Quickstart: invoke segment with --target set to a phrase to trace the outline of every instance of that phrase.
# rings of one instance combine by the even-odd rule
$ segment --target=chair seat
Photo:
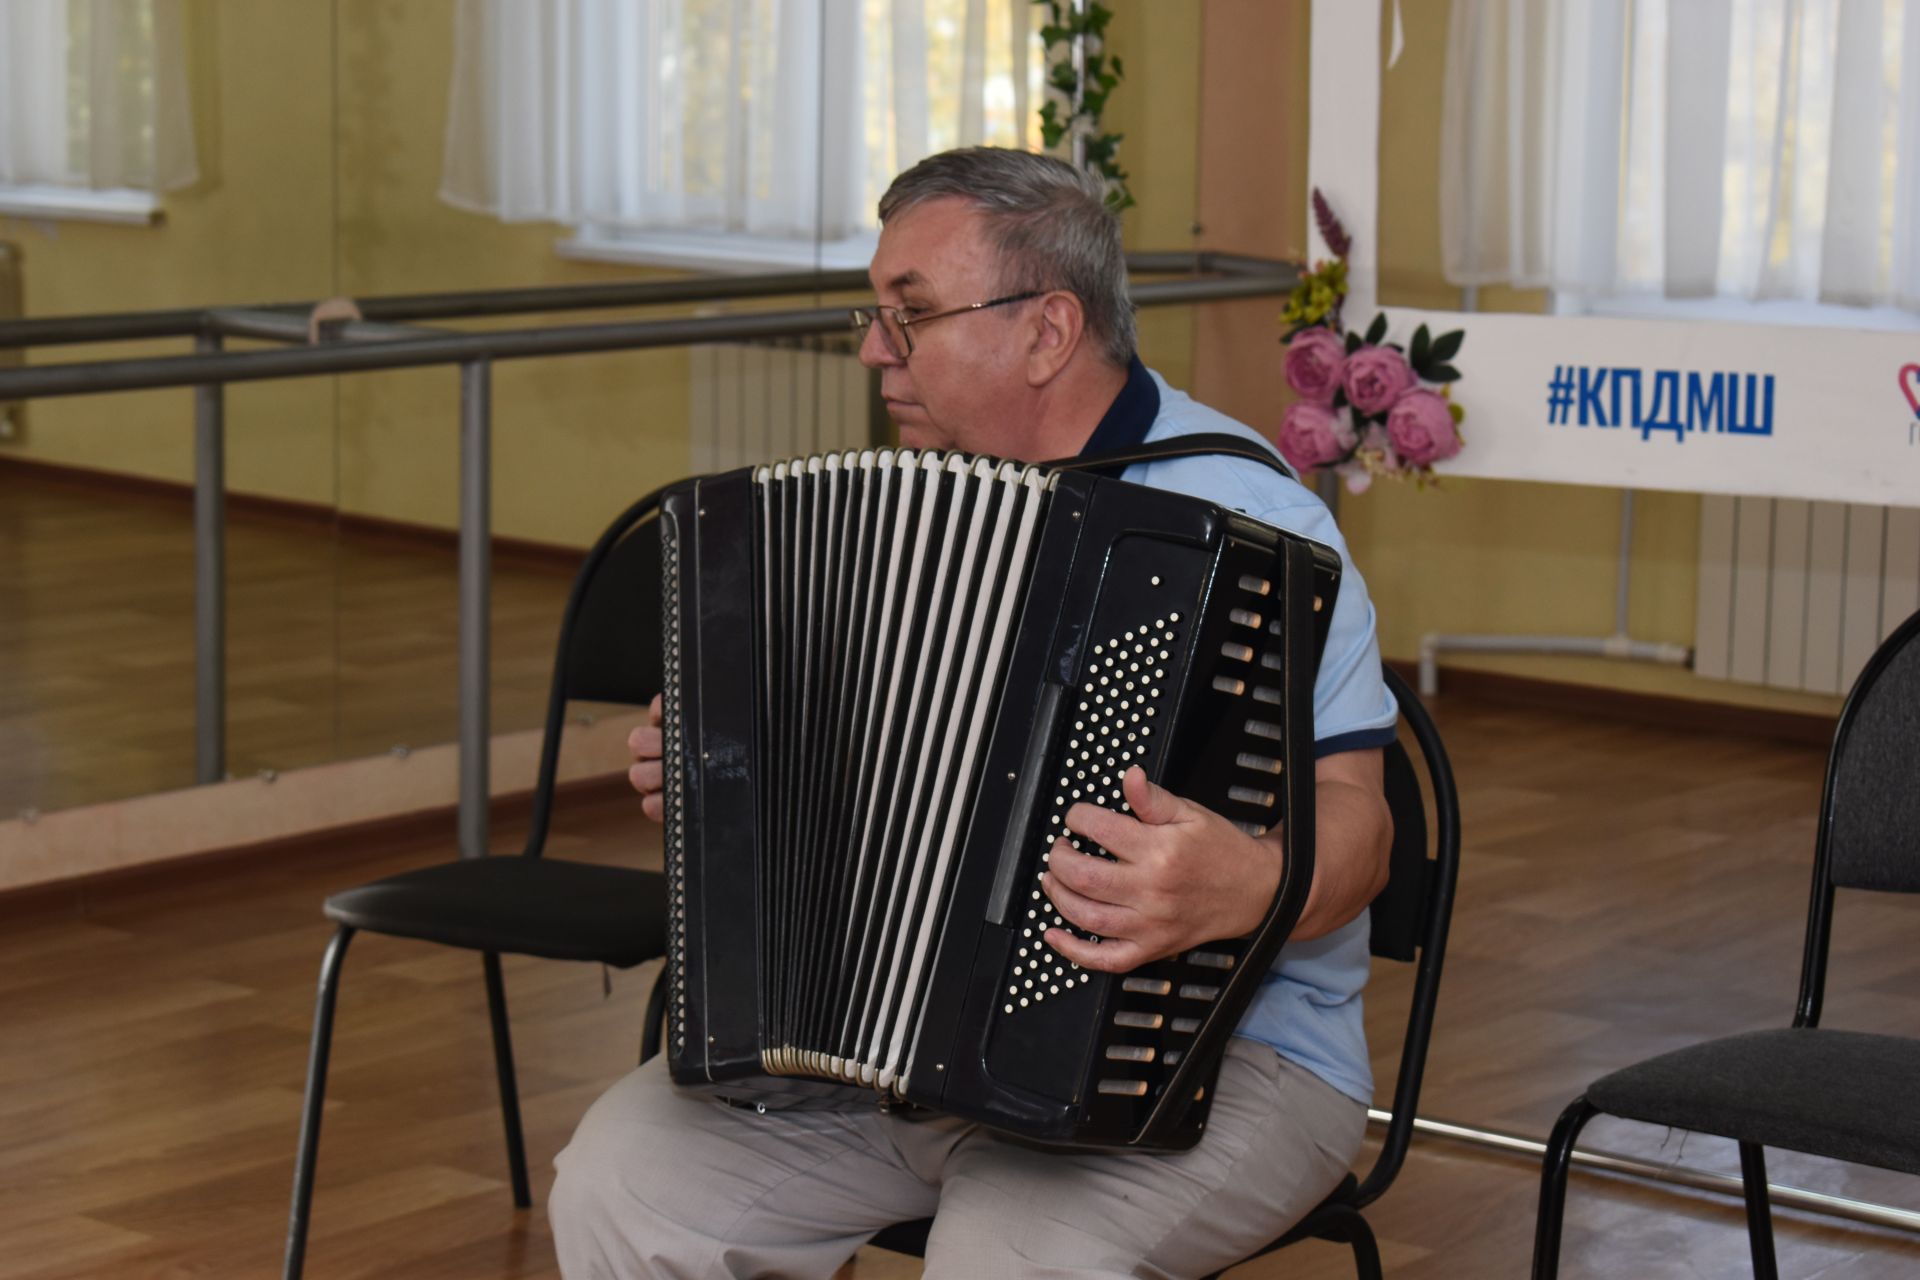
[[[1592,1105],[1611,1115],[1912,1173],[1920,1173],[1920,1109],[1913,1102],[1920,1085],[1920,1041],[1884,1035],[1823,1029],[1780,1029],[1736,1035],[1668,1053],[1608,1075],[1592,1085],[1585,1096]]]
[[[464,859],[406,872],[332,895],[323,907],[328,918],[358,929],[473,949],[560,959],[594,961],[625,968],[665,954],[665,878],[658,872],[545,858],[509,855]]]

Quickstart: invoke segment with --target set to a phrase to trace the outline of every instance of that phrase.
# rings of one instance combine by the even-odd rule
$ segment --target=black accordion
[[[1199,1141],[1222,1051],[1306,900],[1313,846],[1312,688],[1341,570],[1332,550],[1202,500],[1079,472],[946,453],[882,450],[827,455],[691,480],[667,490],[661,508],[665,850],[669,886],[668,1063],[680,1083],[789,1075],[865,1087],[1040,1142],[1095,1148],[1180,1149]],[[1119,976],[1079,969],[1044,944],[1047,927],[1067,927],[1038,885],[1051,844],[1077,800],[1122,809],[1121,777],[1136,764],[1155,782],[1256,832],[1281,827],[1288,852],[1281,887],[1260,929]]]

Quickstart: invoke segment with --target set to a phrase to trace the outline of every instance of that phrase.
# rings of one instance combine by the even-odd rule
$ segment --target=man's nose
[[[857,353],[859,361],[869,369],[878,369],[903,363],[902,358],[894,352],[878,322],[866,325]]]

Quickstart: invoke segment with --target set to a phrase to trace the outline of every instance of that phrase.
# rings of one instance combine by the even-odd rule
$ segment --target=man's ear
[[[1072,360],[1085,334],[1085,313],[1081,300],[1072,293],[1057,291],[1044,295],[1037,310],[1038,320],[1029,354],[1027,375],[1030,387],[1041,387],[1052,381]]]

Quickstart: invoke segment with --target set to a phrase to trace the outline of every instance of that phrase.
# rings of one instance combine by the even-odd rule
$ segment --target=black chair
[[[1829,759],[1819,823],[1798,999],[1791,1027],[1733,1035],[1655,1057],[1601,1078],[1565,1109],[1554,1128],[1544,1158],[1532,1275],[1542,1280],[1556,1276],[1567,1179],[1575,1140],[1587,1120],[1600,1113],[1734,1139],[1738,1143],[1754,1276],[1771,1280],[1776,1276],[1764,1151],[1767,1146],[1920,1174],[1920,1109],[1914,1102],[1920,1076],[1920,1039],[1820,1028],[1835,888],[1920,893],[1920,788],[1915,787],[1915,761],[1920,758],[1920,613],[1901,626],[1869,660],[1841,711]]]
[[[531,1204],[499,955],[504,953],[596,962],[624,969],[665,954],[664,878],[656,872],[541,857],[549,827],[566,705],[571,699],[643,705],[658,691],[660,555],[653,496],[629,507],[597,540],[578,573],[563,615],[526,845],[520,855],[467,858],[410,871],[332,895],[323,909],[339,926],[322,962],[306,1092],[294,1180],[284,1275],[295,1280],[303,1267],[335,1003],[345,951],[355,932],[365,930],[481,951],[515,1206]],[[663,991],[656,986],[645,1025],[642,1058],[656,1052]]]
[[[1457,875],[1460,834],[1458,798],[1448,758],[1436,728],[1415,692],[1389,668],[1383,672],[1422,759],[1434,800],[1435,822],[1429,826],[1418,773],[1405,748],[1397,742],[1385,751],[1385,789],[1394,824],[1389,883],[1370,907],[1372,952],[1377,957],[1417,963],[1392,1110],[1379,1153],[1364,1179],[1351,1172],[1321,1203],[1283,1235],[1242,1261],[1247,1261],[1309,1237],[1351,1245],[1359,1274],[1367,1280],[1378,1280],[1382,1273],[1377,1245],[1362,1211],[1385,1191],[1399,1171],[1410,1143],[1433,1021]],[[871,1239],[873,1246],[923,1258],[932,1218],[888,1226]]]

